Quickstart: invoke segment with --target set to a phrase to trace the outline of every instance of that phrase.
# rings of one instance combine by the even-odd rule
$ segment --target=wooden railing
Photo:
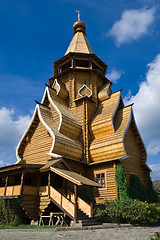
[[[66,195],[67,200],[68,198],[73,204],[75,201],[74,193],[72,192],[68,189],[66,189],[66,193],[65,192],[64,188],[57,189],[59,192],[65,196],[65,193]]]
[[[5,188],[6,187],[0,187],[0,196],[4,196]]]
[[[80,209],[90,217],[94,216],[92,214],[93,209],[92,204],[89,204],[85,202],[85,201],[78,197],[78,208]]]
[[[92,213],[93,209],[93,208],[92,204],[89,204],[79,197],[78,198],[78,208],[82,210],[84,213],[90,217],[94,216],[93,215]],[[73,203],[75,203],[75,197],[73,192],[71,192],[68,188],[66,191],[67,196],[65,197],[68,199]],[[59,192],[64,195],[65,193],[64,189],[58,189]]]
[[[15,185],[11,186],[7,186],[6,191],[6,196],[19,195],[20,195],[20,193],[21,185]]]
[[[57,204],[58,202],[58,205],[68,213],[69,213],[72,218],[74,218],[74,204],[71,202],[59,192],[52,187],[50,187],[50,196]]]

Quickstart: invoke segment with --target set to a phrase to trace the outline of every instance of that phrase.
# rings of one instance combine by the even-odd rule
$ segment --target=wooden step
[[[89,226],[95,225],[99,225],[103,224],[96,219],[94,218],[86,218],[82,219],[77,219],[82,222],[82,226]]]

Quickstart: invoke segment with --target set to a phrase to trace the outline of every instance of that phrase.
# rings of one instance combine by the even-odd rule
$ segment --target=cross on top
[[[80,16],[82,16],[79,10],[76,10],[76,11],[78,14],[78,20],[80,20]]]

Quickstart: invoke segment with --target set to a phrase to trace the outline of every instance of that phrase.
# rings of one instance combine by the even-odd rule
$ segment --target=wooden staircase
[[[22,208],[28,216],[30,218],[34,220],[35,221],[39,219],[39,215],[38,202],[38,197],[36,196],[25,196],[19,199],[20,200],[20,204]]]
[[[96,219],[94,217],[90,217],[80,209],[78,207],[78,222],[81,222],[82,224],[82,226],[86,226],[99,225],[102,223],[100,222]]]
[[[39,219],[39,217],[40,213],[44,212],[46,208],[48,208],[51,201],[59,208],[64,212],[73,220],[75,220],[75,204],[73,198],[74,200],[74,194],[69,190],[68,189],[68,194],[66,198],[62,193],[63,191],[59,189],[59,191],[50,186],[50,194],[49,196],[47,191],[45,194],[40,192],[41,195],[37,196],[24,196],[20,199],[20,203],[22,207],[22,208],[31,219],[35,220],[35,221]],[[78,197],[77,202],[78,211],[77,212],[77,217],[76,219],[82,223],[82,226],[96,225],[100,224],[97,220],[92,217],[92,209],[91,205],[85,202],[85,201]]]
[[[47,208],[50,202],[50,199],[48,195],[46,196],[40,196],[39,199],[39,212],[44,212],[45,210],[45,208]]]

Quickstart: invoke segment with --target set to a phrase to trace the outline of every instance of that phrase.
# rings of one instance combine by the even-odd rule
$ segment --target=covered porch
[[[59,210],[67,214],[70,219],[76,221],[82,216],[92,217],[93,204],[94,200],[94,187],[100,187],[99,184],[77,173],[70,170],[59,167],[50,162],[50,166],[35,165],[25,164],[17,164],[9,166],[4,167],[0,169],[0,198],[19,198],[20,203],[23,209],[30,218],[34,220],[38,220],[40,213],[45,212],[48,206],[51,202],[60,209]]]

